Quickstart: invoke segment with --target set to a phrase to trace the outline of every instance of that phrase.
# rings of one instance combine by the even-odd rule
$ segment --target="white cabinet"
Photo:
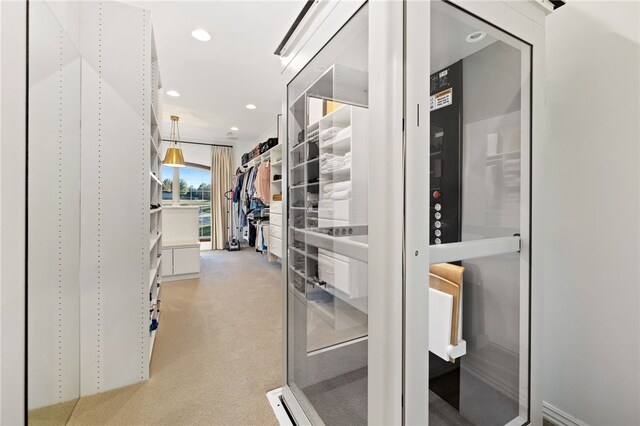
[[[200,265],[199,218],[199,207],[185,206],[169,206],[164,208],[163,226],[162,275],[165,281],[172,281],[199,277]]]
[[[172,245],[163,247],[162,258],[162,271],[163,281],[172,281],[195,278],[199,277],[200,267],[200,245],[198,241],[193,242],[175,243]]]
[[[199,274],[200,266],[200,247],[182,248],[173,248],[173,275],[192,274]]]
[[[269,249],[270,253],[280,258],[282,257],[282,241],[281,239],[274,236],[271,236]]]
[[[162,262],[161,266],[162,276],[166,276],[173,275],[173,249],[162,249]]]

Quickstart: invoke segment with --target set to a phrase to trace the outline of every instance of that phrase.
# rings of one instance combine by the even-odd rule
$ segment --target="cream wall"
[[[16,425],[24,423],[25,325],[25,216],[26,146],[25,97],[26,77],[26,6],[24,2],[4,2],[0,3],[0,92],[2,96],[0,100],[0,287],[0,425]]]
[[[547,97],[549,142],[545,160],[544,190],[546,202],[544,235],[537,243],[547,252],[544,261],[544,395],[546,414],[567,415],[565,421],[571,422],[573,417],[589,425],[640,425],[640,261],[640,58],[640,3],[633,1],[571,1],[547,18]]]

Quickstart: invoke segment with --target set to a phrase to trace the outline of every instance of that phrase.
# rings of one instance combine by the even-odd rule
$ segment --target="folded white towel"
[[[345,181],[343,182],[329,183],[324,185],[323,189],[323,193],[330,193],[336,191],[341,191],[346,190],[351,188],[351,182],[349,181]]]
[[[336,172],[344,170],[349,170],[351,167],[351,163],[350,161],[337,165],[331,165],[321,166],[320,171],[323,173],[329,173]]]
[[[320,133],[320,139],[324,141],[330,139],[334,138],[342,129],[338,127],[332,127],[330,128],[325,130]]]
[[[330,197],[333,200],[344,200],[349,199],[351,194],[351,189],[346,189],[348,190],[339,191],[332,193]]]
[[[340,131],[336,134],[335,139],[338,140],[342,139],[351,135],[351,126],[348,126]]]

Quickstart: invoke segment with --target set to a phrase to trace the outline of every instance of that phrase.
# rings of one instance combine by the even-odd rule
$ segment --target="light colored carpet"
[[[211,251],[202,253],[200,279],[164,283],[161,295],[161,316],[151,366],[151,377],[149,381],[93,396],[80,399],[69,421],[73,425],[277,425],[276,419],[265,395],[267,391],[281,386],[282,361],[281,272],[280,263],[270,263],[250,247],[237,252]]]
[[[72,400],[45,407],[37,409],[31,410],[28,413],[28,424],[31,426],[54,426],[65,425],[70,417],[77,403],[78,399],[74,399]]]

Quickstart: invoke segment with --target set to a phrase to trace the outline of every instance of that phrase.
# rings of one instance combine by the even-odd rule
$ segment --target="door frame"
[[[428,328],[428,300],[429,230],[422,213],[429,210],[427,201],[408,196],[428,184],[429,171],[423,160],[428,154],[429,105],[427,79],[430,69],[430,48],[429,27],[430,9],[428,0],[410,1],[369,2],[369,97],[370,101],[369,186],[376,189],[376,196],[369,197],[369,257],[368,423],[373,424],[423,424],[428,417],[428,365]],[[544,254],[531,243],[533,230],[541,230],[539,194],[533,191],[540,186],[543,169],[543,153],[533,147],[543,146],[544,136],[544,18],[548,12],[535,4],[535,0],[482,2],[470,0],[449,0],[448,2],[510,33],[532,45],[531,117],[529,166],[530,186],[522,189],[522,198],[529,201],[529,241],[523,244],[525,264],[529,269],[530,290],[529,301],[529,366],[530,371],[529,420],[531,424],[542,424],[542,288],[538,279],[542,274],[542,265],[534,261]],[[287,86],[295,77],[358,10],[366,1],[332,0],[314,3],[282,51],[282,115],[287,118]],[[299,424],[310,424],[311,420],[302,409],[288,384],[287,360],[288,342],[287,255],[282,255],[283,341],[283,395],[285,403]],[[282,120],[283,145],[287,150],[286,120]],[[283,246],[288,248],[288,231],[283,234]],[[283,168],[288,170],[288,155],[283,155]],[[288,175],[283,173],[284,187],[288,189]],[[288,205],[287,191],[283,191],[283,204]],[[424,286],[405,285],[423,280]],[[283,229],[287,229],[287,216],[283,214]]]
[[[369,165],[369,186],[376,189],[377,197],[368,197],[369,230],[376,229],[376,233],[369,232],[368,267],[369,286],[368,377],[368,422],[375,424],[399,424],[402,420],[402,327],[403,297],[402,284],[404,210],[400,209],[389,209],[388,205],[402,205],[403,193],[396,188],[403,187],[404,174],[396,172],[403,169],[403,135],[402,128],[403,106],[403,32],[391,30],[403,26],[403,2],[369,2],[369,105],[376,99],[381,108],[370,109]],[[367,1],[334,0],[316,3],[300,23],[290,42],[284,46],[282,59],[282,115],[288,119],[287,86],[298,74]],[[283,343],[283,400],[299,424],[322,423],[315,413],[305,413],[294,395],[295,391],[288,384],[287,356],[288,352],[288,331],[287,317],[289,309],[287,296],[288,258],[284,254],[282,259]],[[288,152],[287,119],[282,123],[283,149]],[[283,169],[288,170],[288,155],[283,155]],[[288,248],[288,231],[283,234],[283,246]],[[288,205],[288,192],[283,190],[283,204]],[[288,175],[283,173],[284,187],[288,189]],[[287,229],[286,215],[283,215],[283,229]],[[385,285],[390,282],[397,282],[395,286]],[[384,99],[392,100],[385,105]]]
[[[522,204],[520,254],[521,282],[528,284],[529,292],[527,299],[529,319],[528,324],[529,345],[523,353],[528,353],[528,365],[521,364],[521,375],[528,368],[529,399],[527,408],[528,422],[515,420],[513,424],[542,424],[542,287],[536,278],[541,275],[541,265],[535,261],[543,254],[531,244],[533,230],[543,229],[537,221],[539,209],[538,194],[534,193],[543,171],[541,153],[532,147],[543,145],[544,137],[544,19],[546,12],[533,1],[526,2],[510,1],[478,2],[471,0],[443,0],[448,3],[514,36],[531,45],[530,126],[522,128],[529,131],[529,145],[523,145],[522,158],[523,176],[528,172],[529,182],[522,185],[521,194]],[[428,140],[429,116],[428,112],[429,105],[425,95],[429,93],[425,76],[430,76],[430,44],[429,29],[430,9],[428,1],[405,2],[405,92],[406,152],[405,163],[406,183],[405,190],[407,194],[416,193],[428,180],[428,163],[424,165],[424,141]],[[415,324],[428,324],[428,295],[421,294],[411,286],[406,286],[405,323],[405,347],[404,424],[422,424],[428,417],[428,393],[428,357],[416,356],[428,331],[428,326]],[[405,202],[407,238],[405,249],[407,282],[425,282],[423,288],[428,288],[428,259],[442,258],[442,250],[457,250],[468,244],[460,243],[460,247],[432,246],[426,262],[417,255],[422,241],[429,241],[423,215],[412,213],[429,211],[428,200],[418,200],[412,205],[408,198]],[[491,249],[498,253],[514,246],[514,238],[486,240],[487,245],[479,250],[490,254]],[[425,240],[411,240],[418,234]]]

